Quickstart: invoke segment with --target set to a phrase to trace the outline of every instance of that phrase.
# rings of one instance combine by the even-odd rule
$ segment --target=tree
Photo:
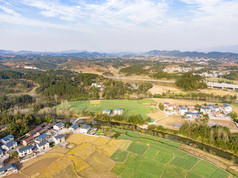
[[[237,113],[234,111],[233,110],[230,114],[230,115],[232,119],[236,119],[237,117]]]
[[[13,158],[14,157],[18,156],[18,152],[16,151],[15,150],[12,154]]]
[[[159,103],[159,109],[163,111],[164,109],[164,105],[161,103]]]

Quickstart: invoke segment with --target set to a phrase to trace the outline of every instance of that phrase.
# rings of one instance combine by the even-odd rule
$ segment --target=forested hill
[[[69,56],[73,57],[94,58],[117,57],[127,57],[148,56],[158,56],[179,57],[184,57],[199,58],[203,57],[204,58],[223,59],[221,58],[234,59],[232,60],[237,59],[238,61],[238,54],[236,53],[222,52],[210,52],[206,53],[202,52],[198,52],[194,51],[194,52],[189,51],[183,52],[176,50],[172,51],[158,50],[153,50],[143,53],[116,53],[118,54],[112,53],[102,53],[98,52],[78,51],[72,51],[52,52],[42,52],[22,51],[16,51],[18,52],[7,50],[0,50],[0,55],[35,55],[58,56],[62,56],[69,57]]]
[[[202,52],[189,52],[191,51],[182,52],[177,50],[171,51],[167,51],[153,50],[148,52],[145,54],[152,56],[162,56],[179,57],[184,57],[199,58],[203,57],[204,58],[210,58],[219,59],[223,58],[232,59],[238,59],[238,54],[234,53],[232,53],[226,52],[228,53],[220,52],[210,52],[206,53]]]

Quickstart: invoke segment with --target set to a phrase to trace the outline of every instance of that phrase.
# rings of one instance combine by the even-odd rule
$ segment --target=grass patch
[[[173,154],[169,153],[168,153],[162,151],[160,152],[159,152],[155,159],[157,161],[163,164],[166,164],[173,159]]]
[[[189,155],[185,157],[176,157],[176,158],[172,160],[171,164],[173,164],[179,167],[189,170],[196,164],[197,164],[197,163],[200,159],[197,158]]]
[[[116,174],[119,175],[123,172],[126,167],[135,159],[136,155],[134,154],[129,154],[129,155],[125,163],[117,163],[113,169],[111,171]]]
[[[146,145],[139,143],[134,142],[132,143],[131,143],[127,150],[134,153],[141,155],[143,155],[146,150],[148,147]]]
[[[147,114],[156,111],[156,109],[157,108],[142,104],[144,103],[148,103],[152,104],[156,103],[154,100],[150,99],[143,99],[139,100],[102,100],[99,102],[95,100],[96,101],[76,101],[68,102],[68,104],[67,105],[61,104],[55,107],[58,109],[64,110],[68,110],[71,108],[73,112],[80,114],[82,113],[82,110],[85,110],[97,112],[101,113],[104,109],[114,110],[116,108],[120,108],[124,110],[124,116],[140,115],[143,119],[147,119],[148,118]]]
[[[203,161],[200,161],[196,167],[192,169],[192,172],[198,175],[200,175],[206,177],[210,177],[219,169],[216,166],[207,162],[202,160]]]
[[[137,169],[132,177],[136,178],[141,177],[160,177],[161,173],[162,174],[164,167],[163,165],[154,161],[149,159],[145,159],[142,163]]]
[[[128,152],[127,151],[123,151],[119,149],[119,150],[116,151],[111,157],[111,159],[115,161],[116,162],[124,162],[128,154]]]
[[[122,178],[126,178],[132,176],[134,172],[139,166],[143,160],[143,157],[141,156],[137,156],[125,169],[121,175],[120,177]]]
[[[162,176],[162,178],[169,178],[167,177],[172,178],[178,178],[185,177],[185,176],[187,172],[186,170],[181,168],[174,165],[168,164],[166,167]]]
[[[148,148],[144,155],[145,157],[150,159],[154,159],[157,154],[159,151],[158,149],[152,146]]]

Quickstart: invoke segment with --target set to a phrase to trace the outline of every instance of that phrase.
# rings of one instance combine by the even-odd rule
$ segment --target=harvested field
[[[58,146],[57,146],[55,147],[48,152],[51,153],[63,153],[63,154],[68,152],[70,150],[64,147]]]
[[[78,173],[83,170],[89,167],[89,165],[85,162],[79,158],[75,156],[69,155],[66,156],[71,159],[73,162],[77,173]]]
[[[4,177],[7,178],[26,178],[28,177],[20,173],[15,173],[13,174],[12,174],[8,176]]]
[[[154,94],[158,94],[167,93],[165,92],[170,91],[172,93],[179,93],[183,92],[183,91],[176,87],[165,86],[157,85],[154,84],[153,86],[149,91],[150,93],[154,95]]]
[[[67,142],[73,143],[78,145],[82,143],[88,143],[95,142],[98,138],[99,137],[95,137],[82,134],[74,133],[72,133],[74,134],[70,136],[67,140]]]
[[[78,156],[83,159],[85,159],[95,151],[96,151],[96,150],[95,146],[89,143],[82,143],[82,144],[74,148],[67,153],[67,154],[71,155]]]
[[[90,104],[100,104],[101,102],[101,100],[90,100]]]
[[[68,165],[66,168],[57,173],[52,177],[56,178],[78,178],[78,176],[75,171],[73,165]],[[39,177],[41,177],[40,175]]]
[[[131,143],[131,141],[129,140],[125,140],[120,147],[120,149],[126,151],[124,150],[128,150],[127,149]]]
[[[117,176],[113,173],[109,171],[105,172],[99,172],[94,169],[95,168],[90,167],[80,172],[80,176],[90,178],[116,178]]]
[[[169,125],[171,126],[175,125],[179,123],[181,124],[185,124],[186,122],[186,120],[182,118],[180,117],[182,116],[170,115],[166,118],[158,121],[157,120],[157,124],[165,125]]]
[[[113,167],[114,167],[115,163],[111,159],[104,155],[100,153],[96,152],[95,152],[89,156],[85,161],[92,167],[99,172],[105,172],[109,170]]]
[[[54,176],[52,175],[56,174],[67,167],[67,166],[71,164],[71,160],[69,158],[65,157],[61,158],[60,158],[55,161],[51,164],[47,164],[47,167],[45,168],[41,171],[40,170],[40,175],[41,177],[46,176]]]
[[[46,168],[47,168],[47,166],[51,164],[57,160],[58,159],[60,158],[54,157],[50,158],[46,158],[38,161],[32,164],[29,165],[31,166],[26,167],[25,168],[23,164],[23,169],[22,167],[21,172],[25,174],[25,175],[32,176],[38,173],[42,170]],[[28,162],[32,162],[30,161],[32,160],[28,161]]]
[[[155,120],[160,119],[165,117],[167,115],[163,112],[159,111],[151,113],[146,114],[148,115],[147,116]]]
[[[109,140],[110,142],[110,138],[104,137],[100,137],[94,142],[93,143],[93,144],[98,145],[105,145]]]

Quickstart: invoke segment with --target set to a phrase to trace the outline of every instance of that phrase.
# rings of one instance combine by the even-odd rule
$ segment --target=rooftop
[[[180,110],[186,110],[188,109],[184,107],[180,107]]]
[[[61,134],[54,137],[57,139],[59,139],[65,137],[63,136],[65,135]]]
[[[70,126],[70,128],[77,129],[79,127],[78,124],[72,124],[74,125]]]
[[[64,123],[60,122],[55,125],[59,127],[65,126],[64,125]]]
[[[13,138],[15,137],[11,134],[8,135],[2,138],[2,140],[6,141],[12,138]]]
[[[85,125],[87,124],[84,125],[80,128],[85,129],[90,129],[90,125]]]
[[[4,145],[9,148],[10,147],[16,143],[13,139],[12,141],[11,141],[6,144]]]
[[[49,135],[45,133],[44,134],[39,136],[39,137],[36,138],[40,139],[44,139],[48,137]]]
[[[24,147],[18,149],[19,152],[23,152],[27,150],[32,149],[32,146],[30,145],[28,145]]]
[[[48,143],[50,143],[46,140],[41,142],[38,144],[38,148],[39,147],[46,145]]]
[[[11,168],[13,169],[17,169],[15,165],[13,164],[9,164],[5,166],[1,168],[0,167],[0,172],[3,172]]]

